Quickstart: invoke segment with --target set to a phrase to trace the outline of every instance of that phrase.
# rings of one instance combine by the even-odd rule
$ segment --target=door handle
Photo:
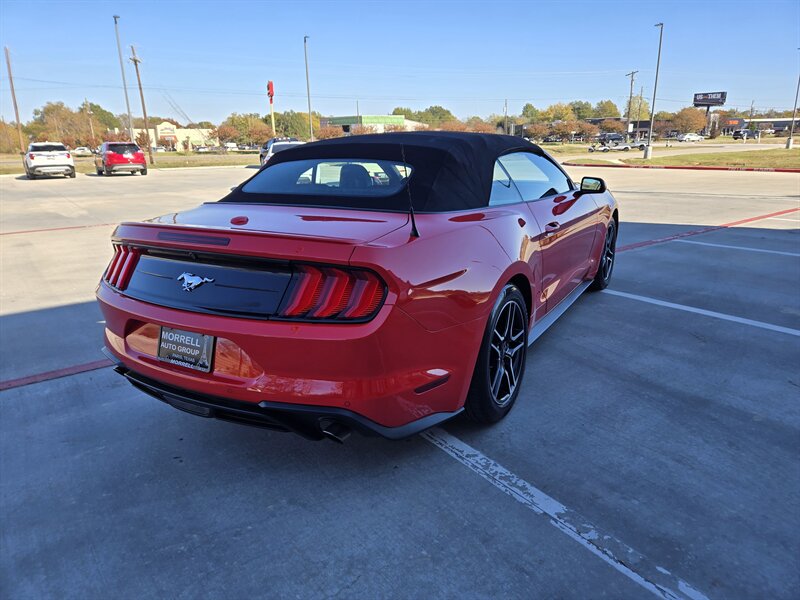
[[[559,223],[555,221],[552,221],[554,222],[548,223],[545,227],[545,234],[548,235],[552,235],[559,231],[560,227],[561,227]]]

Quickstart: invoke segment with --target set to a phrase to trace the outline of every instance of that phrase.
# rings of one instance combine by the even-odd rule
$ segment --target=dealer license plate
[[[215,341],[215,337],[198,333],[166,327],[161,327],[158,354],[159,360],[182,366],[204,372],[210,372],[212,365]]]

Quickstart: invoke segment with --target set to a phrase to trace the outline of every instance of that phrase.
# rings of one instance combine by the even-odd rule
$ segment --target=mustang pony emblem
[[[182,290],[186,291],[192,291],[196,288],[205,283],[214,282],[213,278],[202,277],[194,275],[188,272],[184,272],[176,279],[183,282]]]

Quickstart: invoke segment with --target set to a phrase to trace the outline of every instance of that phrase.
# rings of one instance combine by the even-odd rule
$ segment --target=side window
[[[518,191],[512,182],[508,174],[498,162],[495,162],[493,176],[491,191],[489,202],[489,206],[494,206],[521,202],[522,199]]]
[[[523,153],[513,153],[500,157],[499,161],[507,171],[525,201],[531,201],[561,193],[565,193],[571,190],[571,185],[568,178],[555,165],[545,158],[531,153]]]

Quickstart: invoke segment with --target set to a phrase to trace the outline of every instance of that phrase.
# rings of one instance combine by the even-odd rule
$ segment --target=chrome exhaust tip
[[[326,420],[322,420],[319,425],[322,433],[326,438],[343,445],[345,440],[349,437],[352,432],[350,428],[342,424],[335,421]]]

